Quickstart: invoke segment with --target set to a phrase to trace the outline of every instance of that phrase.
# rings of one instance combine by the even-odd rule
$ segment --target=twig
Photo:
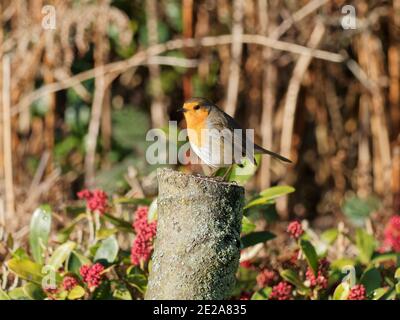
[[[303,55],[298,60],[293,71],[293,74],[289,84],[286,96],[283,119],[284,121],[281,138],[281,154],[285,156],[289,156],[291,147],[295,113],[297,100],[302,80],[305,73],[312,59],[312,55]],[[325,27],[321,23],[317,23],[312,33],[308,44],[311,48],[315,48],[320,42],[325,31]]]
[[[95,172],[95,159],[96,151],[97,139],[99,132],[101,115],[105,90],[106,89],[104,72],[100,66],[99,70],[99,74],[95,78],[95,90],[94,97],[91,110],[91,116],[88,133],[87,142],[86,154],[85,159],[85,183],[86,187],[90,188],[94,184]]]
[[[42,177],[46,168],[48,160],[49,160],[50,156],[50,153],[47,149],[42,155],[37,169],[35,173],[34,177],[29,188],[28,194],[30,194],[36,191]]]
[[[272,31],[271,36],[273,38],[279,39],[294,23],[298,22],[306,17],[310,14],[315,11],[329,1],[330,0],[314,0],[309,2],[301,8],[288,18],[283,21],[277,28]]]
[[[149,78],[151,90],[152,100],[150,108],[151,117],[152,125],[155,127],[162,127],[167,121],[167,113],[165,103],[165,98],[163,93],[160,75],[161,72],[159,64],[149,64]],[[146,0],[146,17],[147,35],[149,47],[158,44],[158,34],[157,11],[157,0]]]
[[[2,62],[3,66],[2,90],[3,118],[3,139],[4,169],[5,191],[6,213],[6,218],[14,216],[15,203],[14,202],[14,187],[13,178],[12,155],[11,128],[11,119],[10,108],[11,104],[10,87],[10,59],[9,55],[5,55]]]
[[[277,67],[270,62],[272,55],[272,49],[265,47],[262,54],[263,62],[262,89],[262,106],[263,104],[261,119],[261,124],[262,146],[268,149],[272,149],[273,129],[273,113],[276,100]],[[276,21],[269,21],[268,16],[269,9],[267,0],[259,0],[259,17],[261,29],[260,32],[266,35],[271,28],[271,24]],[[270,166],[271,161],[270,157],[264,157],[261,163],[260,176],[260,188],[264,189],[270,186],[271,181]]]
[[[225,112],[234,117],[236,111],[237,105],[237,99],[239,91],[240,73],[240,69],[242,54],[242,50],[243,44],[241,39],[243,34],[243,0],[234,0],[233,5],[233,20],[232,35],[231,54],[231,58],[229,70],[229,79],[227,91],[227,96],[225,106]]]
[[[180,49],[186,47],[196,47],[201,46],[210,47],[229,44],[232,42],[232,35],[217,36],[205,37],[197,39],[182,39],[172,40],[162,44],[157,44],[139,52],[130,58],[122,61],[115,62],[105,65],[99,71],[99,67],[88,70],[69,78],[49,85],[44,86],[26,96],[16,105],[12,108],[12,115],[16,115],[24,108],[28,108],[32,102],[41,97],[50,93],[66,89],[70,87],[75,86],[82,82],[93,78],[97,75],[109,73],[121,73],[132,67],[145,64],[149,56],[156,56],[170,50]],[[266,36],[245,34],[242,38],[243,43],[256,44],[269,47],[273,49],[304,55],[309,55],[315,58],[337,63],[342,63],[347,59],[344,55],[322,50],[314,50],[310,48],[292,43],[276,40]],[[176,65],[170,64],[171,60],[163,62],[167,65]],[[188,62],[187,58],[182,60]],[[178,66],[186,67],[183,64]]]

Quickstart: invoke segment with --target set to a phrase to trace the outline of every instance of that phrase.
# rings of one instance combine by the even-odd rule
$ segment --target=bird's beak
[[[178,112],[182,112],[183,113],[187,111],[187,109],[183,108],[181,108],[176,111]]]

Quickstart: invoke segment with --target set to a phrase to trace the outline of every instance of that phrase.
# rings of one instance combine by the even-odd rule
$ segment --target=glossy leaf
[[[275,202],[273,201],[263,197],[259,197],[257,198],[252,200],[244,206],[244,209],[248,209],[253,207],[258,206],[272,204]]]
[[[81,298],[85,295],[85,290],[82,286],[76,285],[68,294],[67,298],[70,300],[75,300]]]
[[[254,165],[248,158],[243,159],[242,164],[241,166],[237,165],[238,164],[233,165],[233,167],[229,175],[228,181],[235,181],[237,184],[242,185],[246,184],[254,175],[259,165],[261,159],[261,155],[260,154],[256,154],[255,156],[256,162],[258,164]]]
[[[35,300],[42,300],[46,298],[46,295],[41,287],[41,286],[38,285],[33,283],[27,283],[23,286],[23,290],[24,292],[30,299]]]
[[[380,204],[378,199],[374,197],[370,197],[366,199],[362,199],[358,197],[354,196],[346,199],[342,208],[345,215],[349,218],[351,222],[358,226],[362,226],[365,220],[369,217],[371,213],[379,208]]]
[[[0,287],[0,300],[10,300],[10,298],[8,294]]]
[[[119,218],[117,218],[109,214],[104,214],[103,216],[105,220],[106,220],[112,224],[120,230],[126,232],[134,233],[131,223]]]
[[[125,285],[126,284],[120,283],[118,283],[113,293],[113,297],[116,299],[121,300],[132,300],[132,297],[129,291]]]
[[[243,215],[242,222],[242,231],[241,229],[242,234],[247,234],[254,231],[256,227],[256,226],[248,217],[244,216]]]
[[[42,206],[35,210],[32,216],[30,224],[29,241],[31,253],[35,261],[42,265],[43,262],[43,253],[47,245],[51,228],[51,211],[49,206]]]
[[[300,247],[302,251],[306,258],[308,264],[313,271],[315,275],[317,275],[318,269],[318,257],[314,247],[310,242],[304,239],[300,239]]]
[[[331,229],[329,229],[323,232],[320,237],[325,243],[330,244],[334,243],[337,238],[339,233],[338,230],[339,229],[333,228]]]
[[[17,287],[9,292],[9,296],[11,300],[32,300],[25,292],[23,288],[24,287]]]
[[[251,246],[268,241],[276,237],[273,233],[266,231],[260,231],[258,232],[253,232],[246,235],[241,238],[242,249],[244,249]]]
[[[305,291],[303,292],[309,291],[309,290],[300,279],[297,273],[292,270],[288,269],[287,269],[280,272],[281,277],[292,284],[300,290]]]
[[[347,300],[350,291],[350,287],[348,283],[344,282],[340,284],[336,287],[336,288],[333,295],[333,300]]]
[[[96,239],[99,240],[103,240],[113,235],[119,231],[115,228],[100,228],[96,233]]]
[[[114,235],[102,241],[101,242],[100,246],[97,250],[94,259],[96,261],[101,260],[105,260],[109,263],[110,263],[114,262],[118,254],[119,249],[119,245]]]
[[[42,266],[28,259],[20,259],[14,258],[7,261],[6,263],[9,269],[16,274],[21,278],[35,283],[41,285],[42,281],[43,275],[41,271],[42,270]]]
[[[126,279],[129,284],[130,285],[136,288],[139,292],[143,293],[146,291],[147,285],[147,278],[144,274],[136,273],[131,273],[127,275]]]
[[[71,255],[69,257],[67,265],[68,265],[68,271],[77,274],[79,274],[79,270],[82,265],[86,264],[90,264],[91,262],[90,260],[80,253],[76,251],[72,251]]]
[[[361,277],[360,282],[362,284],[366,287],[367,295],[369,295],[376,289],[380,287],[382,282],[382,278],[380,273],[378,269],[374,268],[373,268],[366,270]]]
[[[157,219],[157,198],[155,198],[152,202],[150,206],[149,206],[147,219],[149,223],[150,222],[158,220]]]
[[[376,243],[374,237],[366,232],[365,230],[361,229],[357,229],[356,232],[356,245],[359,251],[359,257],[360,261],[364,264],[368,264],[370,261],[375,249],[376,245]]]
[[[388,288],[379,288],[375,289],[372,293],[372,299],[374,300],[378,300],[382,298],[388,291]]]
[[[269,200],[274,200],[279,197],[286,195],[295,191],[295,188],[294,188],[290,186],[273,186],[275,187],[271,187],[260,192],[260,196]]]
[[[251,300],[268,300],[270,293],[271,295],[272,289],[271,287],[266,287],[262,289],[257,291],[251,296]]]
[[[76,242],[69,241],[59,246],[53,253],[48,263],[50,265],[55,269],[53,270],[58,270],[62,265],[68,258],[76,246]]]

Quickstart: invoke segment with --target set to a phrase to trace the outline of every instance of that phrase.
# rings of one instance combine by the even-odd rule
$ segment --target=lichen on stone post
[[[159,169],[158,174],[159,193],[158,198],[158,213],[157,232],[147,292],[144,298],[149,299],[172,299],[176,300],[197,299],[223,299],[229,297],[235,283],[235,274],[238,267],[240,254],[240,235],[242,214],[244,198],[244,189],[236,184],[220,181],[215,179],[185,174],[168,169]]]

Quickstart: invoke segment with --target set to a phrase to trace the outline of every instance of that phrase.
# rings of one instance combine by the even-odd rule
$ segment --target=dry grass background
[[[244,125],[255,129],[258,143],[293,159],[295,164],[289,169],[264,157],[260,171],[247,187],[252,190],[265,188],[273,184],[284,183],[295,186],[297,191],[289,203],[282,201],[278,203],[278,212],[284,220],[291,215],[312,219],[322,227],[340,217],[343,199],[354,193],[363,199],[373,194],[382,200],[384,216],[400,210],[400,1],[351,1],[357,11],[357,29],[344,31],[340,25],[342,7],[350,1],[310,0],[306,1],[249,0],[115,1],[84,1],[2,0],[0,6],[1,17],[0,38],[0,88],[0,223],[10,232],[17,230],[23,235],[32,210],[43,202],[51,203],[57,213],[81,186],[96,186],[96,172],[113,167],[108,156],[114,149],[112,112],[128,104],[139,106],[153,127],[161,127],[177,116],[174,112],[184,99],[196,94],[201,94],[215,101]],[[72,89],[81,101],[90,106],[91,111],[85,135],[86,147],[84,152],[71,151],[65,160],[74,170],[64,170],[54,156],[56,144],[70,136],[64,113],[68,105],[65,92]],[[146,177],[139,169],[130,165],[126,175],[130,187],[123,191],[134,196],[146,194]],[[54,4],[57,15],[56,31],[41,28],[44,4]],[[46,105],[46,111],[39,116],[31,111],[37,100]],[[166,71],[178,68],[173,81],[165,77]],[[26,159],[35,159],[33,170]],[[166,54],[172,51],[179,54],[173,56]]]

